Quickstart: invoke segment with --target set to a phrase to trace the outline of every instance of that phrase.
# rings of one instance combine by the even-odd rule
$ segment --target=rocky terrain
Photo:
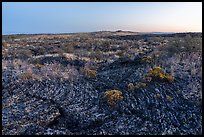
[[[117,31],[119,32],[100,32],[76,34],[36,35],[25,35],[3,36],[2,47],[2,134],[5,135],[202,135],[202,95],[201,91],[202,81],[202,58],[201,54],[202,38],[202,34],[186,34],[179,37],[172,35],[163,36],[155,35],[141,35],[137,33],[125,32]],[[176,43],[181,45],[175,49],[168,48],[174,46],[177,38],[183,39],[185,43]],[[112,90],[116,91],[114,95],[107,99],[106,95]],[[152,71],[150,82],[145,80],[145,76],[149,76]],[[153,73],[154,68],[159,68],[158,77],[157,73]],[[186,46],[187,41],[194,48],[190,48]],[[136,86],[138,83],[142,83],[145,86]],[[165,76],[169,76],[165,81]],[[107,101],[109,99],[113,104]]]

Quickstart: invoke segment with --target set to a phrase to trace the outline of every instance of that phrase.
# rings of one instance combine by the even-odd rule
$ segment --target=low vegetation
[[[5,42],[2,42],[2,46],[5,48],[8,48],[9,46],[9,44]]]
[[[20,75],[20,79],[24,81],[27,80],[39,80],[39,77],[31,72],[32,71],[29,71],[25,72]]]
[[[151,63],[153,60],[151,56],[143,56],[142,61],[146,62],[147,63]]]
[[[200,111],[202,98],[202,34],[195,34],[163,35],[142,35],[133,33],[130,35],[120,35],[116,32],[95,32],[93,33],[58,34],[14,35],[15,39],[10,36],[3,36],[2,41],[2,104],[3,130],[4,134],[17,133],[23,134],[32,126],[31,132],[39,128],[38,125],[43,120],[43,128],[58,132],[63,130],[65,134],[69,133],[78,134],[126,134],[135,134],[133,133],[147,134],[150,130],[152,134],[160,134],[168,128],[176,133],[186,134],[199,133],[202,126],[200,122],[201,115]],[[22,123],[7,127],[5,126],[19,118]],[[159,117],[164,124],[159,127],[157,122],[160,114],[170,117]],[[22,103],[29,108],[22,111]],[[190,118],[186,126],[181,123]],[[34,121],[29,121],[33,119],[38,119],[38,115],[40,120]],[[178,116],[175,116],[175,111],[178,111]],[[33,110],[28,112],[30,106]],[[144,122],[144,118],[149,120]],[[11,112],[20,112],[18,113],[9,113]],[[33,123],[37,125],[29,125]],[[173,126],[177,126],[175,130]]]
[[[135,84],[131,83],[128,84],[128,90],[133,90],[143,88],[147,86],[147,84],[142,82],[136,82]]]
[[[173,82],[174,81],[174,77],[171,75],[166,73],[163,69],[158,66],[153,67],[155,68],[151,68],[150,67],[149,72],[146,76],[145,74],[145,79],[150,79],[153,80],[151,79],[156,80],[167,80],[169,82]]]
[[[97,74],[97,72],[98,71],[94,70],[88,68],[84,68],[83,70],[82,68],[82,71],[85,75],[86,77],[91,78],[95,78]]]
[[[193,37],[189,34],[186,35],[186,36],[182,38],[180,37],[176,37],[171,39],[166,46],[163,46],[160,50],[164,51],[163,52],[163,54],[165,54],[171,57],[175,55],[176,54],[182,53],[185,52],[187,53],[201,51],[202,49],[202,38],[198,37]]]
[[[110,106],[114,106],[120,101],[123,99],[122,92],[118,90],[108,90],[110,91],[106,91],[104,94],[104,96],[107,101],[107,102]]]

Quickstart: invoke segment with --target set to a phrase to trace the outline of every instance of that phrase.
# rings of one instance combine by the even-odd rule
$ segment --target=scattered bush
[[[161,67],[155,66],[154,68],[150,68],[149,73],[150,76],[155,77],[160,77],[158,78],[163,79],[165,76],[165,71],[164,73],[163,69],[159,68]]]
[[[27,49],[17,49],[19,50],[15,51],[14,57],[21,59],[26,59],[31,57],[32,55],[32,54],[31,50]]]
[[[172,82],[174,81],[174,77],[172,75],[166,74],[165,79],[166,77],[167,81]]]
[[[174,79],[175,78],[171,75],[166,73],[163,69],[158,66],[153,67],[155,68],[150,68],[149,73],[150,74],[145,75],[145,79],[147,79],[147,78],[156,80],[157,79],[162,80],[166,80],[170,82],[172,82]]]
[[[129,83],[128,86],[128,90],[134,90],[140,88],[144,88],[146,85],[147,84],[142,82],[138,82],[134,84],[133,83]]]
[[[82,68],[82,71],[85,75],[86,77],[91,78],[95,78],[97,74],[97,72],[98,71],[94,70],[88,68],[84,68],[83,70]]]
[[[39,64],[38,63],[34,65],[39,69],[43,67],[45,65]]]
[[[47,54],[46,48],[42,46],[40,47],[36,47],[32,49],[31,48],[32,53],[34,56],[43,55]],[[53,50],[52,49],[52,51],[53,51]]]
[[[183,45],[181,42],[180,38],[175,38],[174,41],[172,40],[164,47],[163,47],[166,52],[164,53],[167,54],[169,55],[167,56],[172,56],[176,53],[183,51],[182,45]]]
[[[136,83],[135,82],[135,86],[136,90],[138,88],[144,88],[146,85],[146,83],[140,82]]]
[[[20,79],[25,80],[33,79],[34,80],[41,80],[50,79],[48,80],[54,79],[67,80],[71,81],[79,78],[80,75],[77,69],[74,67],[70,65],[67,65],[66,67],[60,64],[55,63],[49,64],[43,64],[45,65],[38,64],[32,65],[34,64],[29,64],[26,62],[22,62],[23,65],[17,69],[17,66],[16,68],[17,70],[20,74]],[[20,73],[23,71],[25,73]]]
[[[92,61],[88,61],[84,64],[84,68],[88,68],[92,70],[97,70],[99,68],[99,64],[95,63],[97,62]]]
[[[157,62],[159,58],[158,59],[159,55],[160,54],[153,54],[150,56],[143,56],[142,61],[147,62],[145,63],[156,65],[156,61]]]
[[[147,63],[152,63],[153,60],[151,56],[145,56],[142,58],[142,62],[143,61]]]
[[[44,78],[42,79],[52,79],[69,80],[73,80],[79,78],[79,74],[77,69],[74,67],[70,65],[68,65],[65,67],[62,65],[57,63],[53,63],[51,64],[46,64],[44,65],[38,70],[37,75],[41,76],[42,77]]]
[[[38,64],[42,64],[40,63],[42,62],[40,58],[30,58],[28,61],[29,64],[34,64],[34,65]]]
[[[168,55],[169,56],[174,56],[172,55],[177,54],[183,52],[192,52],[201,51],[202,49],[202,37],[191,37],[191,35],[187,35],[183,38],[177,37],[173,39],[169,42],[168,43],[164,48],[163,46],[166,55],[167,53]]]
[[[134,88],[135,88],[133,83],[129,83],[128,86],[128,90],[134,90]]]
[[[118,90],[108,90],[110,91],[106,91],[104,94],[105,99],[106,97],[107,102],[110,106],[114,106],[120,101],[123,99],[122,92]]]
[[[5,42],[2,42],[2,46],[5,48],[8,48],[9,46],[9,44]]]
[[[37,80],[40,78],[36,77],[38,76],[29,71],[22,73],[20,77],[21,80]]]
[[[12,40],[13,40],[17,38],[17,36],[13,35],[8,36],[8,38]]]
[[[102,60],[103,58],[103,52],[102,52],[98,50],[97,51],[93,52],[95,51],[90,52],[89,57],[91,59],[98,60]]]
[[[66,53],[73,53],[75,49],[74,46],[75,45],[67,44],[65,45],[64,45],[60,48]]]

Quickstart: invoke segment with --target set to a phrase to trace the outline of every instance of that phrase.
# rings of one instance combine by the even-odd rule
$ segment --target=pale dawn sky
[[[82,32],[107,31],[125,30],[139,32],[202,32],[202,2],[2,2],[2,29],[3,34],[17,34],[21,33],[26,34],[49,33],[65,33]]]

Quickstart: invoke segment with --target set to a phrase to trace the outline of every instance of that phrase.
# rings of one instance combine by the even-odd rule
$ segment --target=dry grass
[[[25,80],[39,80],[40,78],[40,77],[33,73],[32,68],[28,68],[26,72],[24,72],[20,75],[20,79],[24,81]]]
[[[5,42],[2,42],[2,46],[5,48],[7,48],[11,45]]]
[[[75,67],[69,65],[65,67],[60,64],[54,63],[52,64],[46,64],[40,67],[39,69],[39,66],[37,71],[36,69],[36,74],[41,76],[44,79],[55,79],[57,78],[63,80],[73,80],[79,78],[79,74],[78,70],[74,68]]]
[[[160,64],[169,71],[170,71],[172,75],[182,78],[185,78],[187,74],[188,75],[191,77],[201,77],[202,75],[202,54],[199,52],[194,52],[190,53],[183,53],[177,54],[174,56],[165,60],[160,60]]]
[[[198,51],[199,52],[186,52],[174,54],[174,56],[159,61],[162,67],[165,68],[166,68],[167,71],[171,73],[171,75],[175,77],[176,78],[184,79],[185,81],[189,81],[189,84],[186,85],[186,89],[182,91],[184,98],[194,101],[196,100],[196,102],[201,102],[202,100],[202,52]]]
[[[32,65],[34,64],[30,64],[26,61],[23,61],[19,59],[14,59],[16,60],[2,60],[2,68],[5,69],[14,69],[17,74],[21,80],[27,80],[31,79],[34,80],[53,79],[69,80],[73,80],[79,78],[80,75],[78,71],[75,67],[68,65],[66,67],[60,64],[55,63],[51,64],[47,64],[43,65],[42,64],[38,64]]]

